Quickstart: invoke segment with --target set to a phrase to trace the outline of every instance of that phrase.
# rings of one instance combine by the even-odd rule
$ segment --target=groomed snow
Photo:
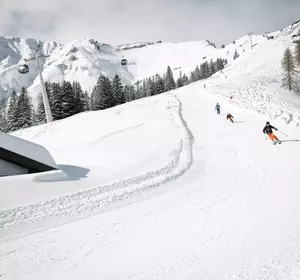
[[[14,135],[43,145],[50,151],[61,170],[38,175],[8,177],[0,179],[0,279],[46,279],[62,279],[155,280],[209,279],[213,280],[278,279],[295,280],[300,278],[300,231],[299,180],[300,168],[299,97],[285,92],[279,86],[279,61],[290,32],[282,44],[278,41],[268,41],[233,63],[222,73],[217,74],[208,81],[202,81],[162,95],[143,99],[104,111],[84,113],[56,122],[16,132]],[[274,145],[261,133],[266,121],[278,128],[277,134],[282,141],[281,145]],[[226,115],[229,111],[235,118],[236,123],[227,122]],[[221,115],[216,115],[214,108],[217,101],[221,106]]]

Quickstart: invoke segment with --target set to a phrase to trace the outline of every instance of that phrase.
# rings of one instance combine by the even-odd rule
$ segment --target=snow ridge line
[[[0,231],[5,231],[26,224],[36,223],[43,220],[60,216],[68,217],[85,212],[87,212],[107,206],[120,201],[138,196],[146,191],[163,185],[169,182],[177,179],[186,173],[193,164],[193,147],[194,137],[183,117],[181,101],[174,95],[169,101],[167,108],[173,119],[177,125],[181,134],[179,143],[179,147],[176,151],[175,156],[169,164],[163,168],[146,173],[142,175],[118,182],[98,187],[98,188],[87,190],[41,202],[35,204],[11,209],[0,212]]]

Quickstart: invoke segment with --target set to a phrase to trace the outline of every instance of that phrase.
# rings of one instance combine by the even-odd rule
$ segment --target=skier
[[[226,120],[230,120],[233,124],[234,123],[233,119],[234,117],[229,113],[228,113],[226,118],[228,119]]]
[[[218,102],[215,107],[215,109],[217,112],[217,114],[220,114],[220,110],[221,108]]]
[[[277,131],[278,129],[274,127],[268,122],[266,122],[266,125],[263,130],[263,133],[268,135],[271,140],[275,146],[276,142],[277,143],[281,144],[281,142],[275,134],[274,134],[272,129],[276,130]]]

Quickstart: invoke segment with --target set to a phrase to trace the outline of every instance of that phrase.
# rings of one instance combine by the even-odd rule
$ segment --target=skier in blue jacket
[[[217,114],[220,114],[220,110],[221,108],[218,102],[215,107],[215,109],[217,112]]]

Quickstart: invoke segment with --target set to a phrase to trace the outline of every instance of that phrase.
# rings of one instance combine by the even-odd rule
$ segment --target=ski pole
[[[280,131],[277,131],[284,135],[288,137],[288,135]]]

